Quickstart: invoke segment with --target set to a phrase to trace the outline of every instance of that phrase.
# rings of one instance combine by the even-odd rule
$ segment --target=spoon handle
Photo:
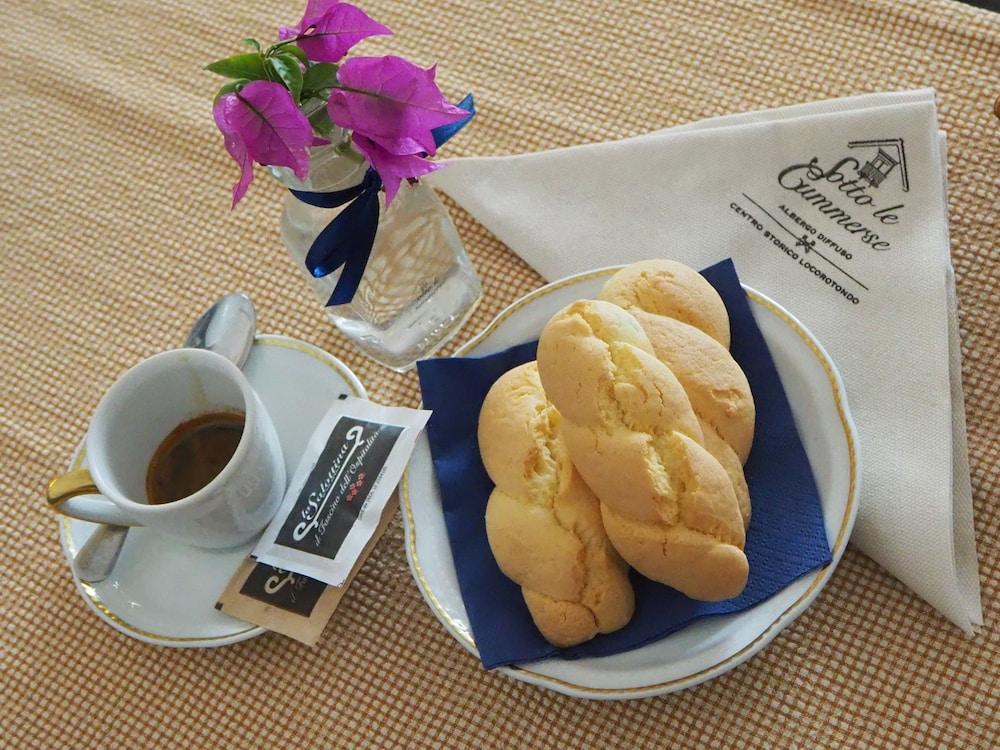
[[[128,527],[111,525],[99,525],[98,527],[74,557],[72,563],[75,574],[80,581],[87,583],[95,583],[106,579],[112,571],[124,544],[125,538],[129,531]]]

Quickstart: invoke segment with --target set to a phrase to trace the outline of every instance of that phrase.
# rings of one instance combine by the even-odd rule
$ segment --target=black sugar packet
[[[341,396],[324,416],[310,438],[295,471],[291,475],[280,508],[257,543],[250,558],[243,562],[218,600],[216,608],[238,618],[312,645],[318,640],[346,590],[386,528],[398,505],[391,498],[418,434],[430,412],[377,405],[369,401]]]
[[[216,604],[216,608],[235,617],[310,645],[315,645],[354,578],[363,565],[395,514],[397,503],[390,501],[386,506],[375,532],[357,560],[347,580],[340,586],[329,586],[321,581],[265,564],[248,557],[237,570]]]

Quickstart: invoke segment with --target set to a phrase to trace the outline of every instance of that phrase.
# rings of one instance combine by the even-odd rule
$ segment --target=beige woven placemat
[[[452,97],[474,89],[482,113],[448,149],[449,154],[498,154],[615,138],[717,114],[871,91],[933,85],[948,134],[952,241],[960,294],[965,386],[986,628],[970,640],[860,554],[850,550],[828,588],[808,611],[759,656],[722,678],[675,696],[619,704],[579,701],[487,673],[447,635],[424,604],[407,569],[398,521],[392,525],[315,650],[274,635],[218,650],[166,650],[127,639],[92,616],[74,591],[42,493],[44,479],[64,468],[103,389],[129,364],[178,342],[196,314],[222,292],[243,288],[257,302],[262,330],[299,336],[346,359],[378,400],[413,405],[419,400],[415,375],[396,376],[358,357],[327,322],[277,238],[281,190],[263,175],[236,213],[226,210],[234,170],[208,113],[215,80],[201,65],[236,48],[243,35],[269,36],[278,23],[297,20],[302,2],[253,0],[54,3],[7,0],[0,5],[0,191],[0,571],[0,745],[7,747],[575,748],[579,747],[848,748],[988,748],[1000,745],[1000,586],[997,423],[1000,416],[997,174],[1000,125],[989,112],[999,89],[1000,17],[947,2],[690,0],[574,3],[370,0],[364,6],[400,36],[365,44],[368,52],[394,50],[440,67],[439,79]],[[462,335],[465,339],[510,301],[539,284],[539,277],[459,211],[455,219],[484,281],[485,301]]]

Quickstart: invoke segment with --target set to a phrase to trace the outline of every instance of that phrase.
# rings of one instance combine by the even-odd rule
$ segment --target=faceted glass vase
[[[387,210],[384,203],[384,192],[379,193],[380,217],[373,248],[359,288],[350,303],[325,308],[335,326],[369,356],[394,370],[405,371],[449,341],[476,307],[482,293],[479,279],[469,260],[446,207],[426,184],[404,183]],[[330,209],[310,206],[288,193],[281,220],[281,237],[293,260],[305,273],[322,305],[326,305],[340,275],[340,269],[318,280],[310,274],[303,263],[314,239],[348,204]],[[286,187],[315,192],[332,192],[355,186],[363,180],[368,165],[344,138],[332,145],[311,149],[309,181],[300,182],[284,167],[271,170]]]

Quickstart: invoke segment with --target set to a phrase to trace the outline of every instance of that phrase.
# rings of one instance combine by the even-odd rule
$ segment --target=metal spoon
[[[221,298],[196,321],[184,344],[188,348],[206,349],[224,356],[239,368],[243,368],[252,348],[256,331],[256,314],[254,306],[247,295],[240,293],[231,293]]]
[[[256,314],[254,306],[247,295],[240,293],[232,293],[224,296],[209,308],[195,323],[184,344],[188,348],[198,348],[213,351],[225,357],[242,369],[250,353],[256,332]],[[113,525],[99,525],[74,557],[72,563],[74,572],[79,580],[88,583],[96,583],[108,577],[114,568],[129,531],[129,527]]]

